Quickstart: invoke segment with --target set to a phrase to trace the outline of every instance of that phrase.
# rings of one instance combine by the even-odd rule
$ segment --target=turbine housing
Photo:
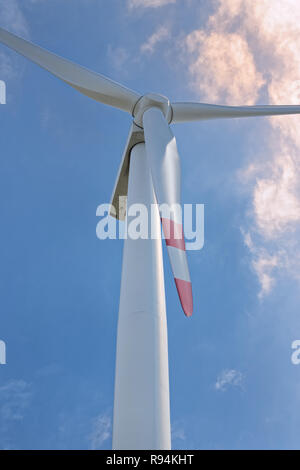
[[[136,103],[133,109],[132,115],[134,119],[134,124],[143,129],[143,115],[146,110],[152,107],[155,107],[160,109],[164,115],[169,125],[171,123],[173,115],[172,107],[168,98],[162,95],[152,93],[148,93],[150,94],[143,95]]]

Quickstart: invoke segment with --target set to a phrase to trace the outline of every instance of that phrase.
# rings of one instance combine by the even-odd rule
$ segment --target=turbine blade
[[[149,161],[157,201],[160,207],[160,214],[169,257],[177,289],[182,307],[186,316],[191,316],[193,311],[193,305],[192,288],[187,260],[183,231],[180,201],[180,182],[181,178],[180,161],[177,149],[176,141],[162,112],[157,108],[153,107],[145,111],[143,118],[144,131],[147,157]]]
[[[120,109],[132,113],[135,104],[141,95],[101,75],[91,71],[70,61],[60,57],[48,51],[1,28],[0,29],[0,42],[34,62],[85,95],[97,101]]]
[[[144,142],[144,135],[143,130],[132,123],[127,140],[115,184],[111,200],[111,204],[112,206],[110,214],[113,217],[120,220],[126,220],[127,204],[128,187],[129,177],[129,170],[130,154],[133,147],[138,144]]]
[[[300,114],[300,106],[296,105],[285,105],[245,106],[225,106],[201,103],[194,103],[176,102],[172,104],[173,116],[172,123],[185,122],[224,118],[234,118],[258,116],[270,116],[279,115]]]

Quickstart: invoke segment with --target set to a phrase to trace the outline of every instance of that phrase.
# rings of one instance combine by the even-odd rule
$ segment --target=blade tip
[[[181,304],[183,310],[186,317],[191,317],[193,313],[193,303],[192,286],[191,282],[186,281],[176,278],[175,279],[176,287],[177,289]]]

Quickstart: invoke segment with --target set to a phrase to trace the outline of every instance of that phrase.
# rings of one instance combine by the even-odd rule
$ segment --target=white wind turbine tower
[[[151,239],[125,239],[118,324],[113,429],[113,449],[171,449],[169,398],[167,331],[161,237],[161,221],[163,227],[171,265],[182,308],[187,316],[191,316],[193,308],[192,291],[185,249],[181,219],[177,218],[176,212],[171,212],[169,218],[160,217],[157,203],[171,205],[180,203],[180,163],[175,139],[169,125],[174,123],[222,118],[234,118],[254,116],[267,116],[300,113],[300,106],[222,106],[199,103],[171,102],[163,96],[154,94],[141,95],[109,79],[51,53],[0,28],[0,41],[47,70],[88,97],[127,112],[134,117],[114,189],[112,203],[117,210],[113,215],[120,219],[125,220],[126,204],[120,204],[119,197],[127,196],[127,208],[134,203],[157,204],[152,228],[156,237]]]

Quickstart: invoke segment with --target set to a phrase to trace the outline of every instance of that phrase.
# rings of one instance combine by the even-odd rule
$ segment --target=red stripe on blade
[[[182,224],[179,224],[170,219],[162,218],[161,219],[162,225],[165,238],[167,247],[168,246],[172,246],[182,250],[185,250],[185,244],[184,237],[183,228]]]
[[[192,286],[191,282],[189,282],[175,278],[176,287],[178,292],[181,304],[184,312],[187,317],[191,316],[193,312],[193,301],[192,290]]]

